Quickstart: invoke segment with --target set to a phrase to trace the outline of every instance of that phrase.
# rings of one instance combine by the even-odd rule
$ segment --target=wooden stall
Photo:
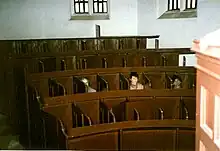
[[[80,80],[80,78],[87,78],[93,88],[97,89],[97,91],[103,91],[98,84],[101,82],[106,83],[107,86],[104,88],[108,88],[107,91],[121,90],[125,90],[129,88],[129,76],[130,72],[137,72],[139,75],[139,82],[143,85],[145,89],[174,89],[173,85],[174,79],[173,80],[174,75],[180,77],[182,83],[180,88],[184,90],[189,89],[195,90],[196,81],[195,78],[196,76],[194,67],[170,67],[164,66],[166,67],[141,67],[113,68],[105,69],[107,68],[93,69],[89,69],[73,71],[53,72],[37,73],[29,74],[27,78],[28,80],[27,82],[38,90],[42,97],[55,96],[59,95],[56,93],[51,93],[51,90],[59,90],[58,87],[60,87],[63,89],[60,95],[63,95],[64,92],[66,96],[75,93],[83,93],[85,88],[84,84]],[[75,87],[76,84],[79,87]]]
[[[67,149],[77,149],[81,150],[94,149],[111,149],[115,150],[126,149],[165,150],[167,149],[176,150],[187,149],[193,151],[194,147],[195,128],[194,126],[195,106],[190,108],[188,105],[181,102],[189,101],[182,98],[191,98],[191,103],[195,102],[195,92],[191,90],[171,90],[123,90],[119,91],[102,92],[71,95],[45,98],[42,102],[36,94],[33,96],[30,95],[30,111],[31,115],[28,129],[31,135],[29,137],[31,148]],[[160,139],[168,138],[171,138],[165,143],[158,143]],[[105,145],[103,143],[93,144],[97,141],[105,141],[103,140],[110,142]],[[41,109],[33,106],[41,102]],[[145,142],[146,138],[149,142]]]
[[[220,91],[220,45],[218,40],[219,38],[219,31],[216,33],[212,33],[206,36],[200,40],[194,40],[192,50],[196,52],[197,62],[196,69],[197,67],[197,90],[196,113],[196,151],[219,151],[220,149]]]
[[[0,77],[6,86],[5,90],[8,102],[10,118],[14,123],[16,130],[21,136],[21,143],[26,145],[32,149],[103,149],[113,149],[117,150],[128,149],[169,150],[194,149],[192,141],[188,142],[185,136],[194,136],[195,102],[195,68],[185,67],[178,67],[179,60],[179,54],[186,54],[193,53],[188,48],[160,49],[158,40],[159,35],[151,36],[111,37],[65,39],[14,40],[0,41],[1,50],[6,54],[1,58],[6,62],[4,66],[4,72]],[[129,72],[136,71],[139,75],[139,82],[144,85],[144,90],[136,91],[129,91]],[[91,87],[98,91],[97,93],[85,93],[86,88],[81,78],[87,78]],[[180,89],[176,90],[173,86],[173,75],[178,76],[181,80],[182,84]],[[155,39],[155,49],[148,49],[147,46],[148,39]],[[160,146],[152,142],[160,142],[162,138],[169,138],[168,143]],[[103,146],[101,142],[99,147],[94,145],[96,141],[109,141],[109,146]],[[146,136],[155,136],[149,143],[145,144]],[[108,132],[105,127],[114,131]],[[131,139],[138,137],[138,141]],[[139,132],[143,132],[143,137]],[[185,63],[188,60],[183,59]],[[149,120],[155,120],[150,123]]]

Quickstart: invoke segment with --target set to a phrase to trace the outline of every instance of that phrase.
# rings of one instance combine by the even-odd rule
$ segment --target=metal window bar
[[[89,6],[88,5],[88,0],[74,0],[74,10],[75,14],[88,14],[89,12],[88,11],[88,7],[87,9],[85,8]],[[76,9],[77,8],[79,9]]]
[[[195,0],[195,9],[197,9],[197,1],[199,0]]]

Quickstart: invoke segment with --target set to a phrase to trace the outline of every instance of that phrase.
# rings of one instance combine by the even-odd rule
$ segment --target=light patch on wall
[[[213,132],[211,128],[207,125],[206,120],[207,106],[206,101],[207,103],[207,89],[203,86],[201,86],[200,91],[200,126],[203,131],[212,139],[213,139]],[[208,100],[211,101],[213,100]]]
[[[155,49],[155,45],[156,45],[155,39],[147,39],[147,42],[146,47],[149,49]],[[158,38],[158,40],[159,40],[159,39]]]
[[[182,54],[180,55],[179,56],[179,66],[184,66],[184,59],[183,59],[185,55],[186,60],[185,65],[186,66],[195,66],[197,61],[197,59],[195,55],[196,54]]]
[[[157,14],[157,18],[158,18],[164,13],[167,11],[168,5],[167,7],[168,4],[166,0],[157,0],[156,2]]]
[[[199,150],[200,151],[206,151],[206,148],[202,141],[200,141]]]
[[[218,147],[220,150],[220,96],[215,96],[215,112],[214,117],[215,115],[214,122],[214,141],[215,143]]]

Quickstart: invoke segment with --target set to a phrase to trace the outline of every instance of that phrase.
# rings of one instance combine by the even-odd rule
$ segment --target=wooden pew
[[[154,50],[135,50],[121,49],[123,50],[107,51],[93,51],[87,52],[83,51],[77,52],[64,55],[65,54],[50,54],[49,57],[46,53],[41,55],[34,56],[19,57],[13,61],[14,66],[24,66],[26,63],[28,66],[29,72],[33,73],[57,71],[70,70],[88,69],[93,68],[101,68],[124,67],[133,67],[156,66],[178,66],[179,62],[179,54],[190,53],[189,49],[165,49],[167,50],[160,49],[156,51]],[[186,65],[187,60],[184,60]]]
[[[132,150],[173,150],[178,149],[176,150],[181,150],[185,149],[186,150],[191,151],[195,150],[195,146],[194,142],[195,136],[195,121],[167,120],[157,120],[153,121],[147,120],[140,121],[130,121],[118,123],[108,124],[103,124],[96,126],[85,127],[72,129],[70,136],[66,137],[67,143],[66,149],[87,150]],[[187,146],[182,146],[183,143]]]
[[[124,91],[101,92],[93,93],[79,94],[67,96],[63,96],[51,98],[44,98],[44,110],[50,113],[50,110],[53,110],[53,106],[57,107],[61,104],[77,104],[77,102],[89,102],[85,104],[84,113],[90,117],[91,121],[100,121],[102,124],[104,120],[99,117],[105,116],[106,118],[106,114],[109,114],[109,109],[113,112],[115,120],[111,120],[113,121],[134,120],[134,110],[136,110],[140,117],[139,120],[160,119],[184,119],[188,120],[190,118],[183,118],[179,115],[182,110],[182,97],[188,97],[195,98],[195,92],[188,90],[182,92],[179,90],[172,90],[174,91],[166,90],[148,90],[136,91],[122,90]],[[91,113],[87,113],[87,111],[98,111],[103,110],[100,116],[95,116],[91,117]],[[96,106],[92,107],[91,103],[96,102],[100,102],[100,106]],[[188,114],[194,114],[195,110],[188,110]],[[163,115],[158,115],[158,112],[161,113],[159,109],[163,110]],[[72,116],[72,112],[68,111],[70,115],[67,116]],[[57,116],[53,111],[51,114],[54,114]],[[149,99],[153,97],[155,99]],[[102,114],[105,111],[104,115]],[[58,118],[62,119],[61,117]],[[94,123],[100,123],[96,122]]]
[[[77,78],[87,78],[90,83],[92,88],[94,88],[98,91],[102,91],[106,90],[109,91],[120,90],[124,90],[129,88],[129,73],[135,71],[139,73],[139,77],[140,82],[144,85],[145,89],[171,89],[174,87],[172,86],[173,82],[172,75],[179,75],[182,81],[182,90],[189,89],[195,89],[195,69],[190,67],[150,67],[144,68],[118,68],[102,69],[104,68],[98,69],[89,69],[80,71],[76,71],[54,72],[44,73],[30,74],[28,77],[28,83],[36,87],[41,93],[42,97],[46,97],[50,96],[48,91],[49,89],[48,82],[52,78],[56,80],[59,85],[62,85],[65,90],[65,94],[81,93],[85,93],[85,87],[83,83]]]
[[[152,90],[132,91],[125,90],[121,91],[115,91],[103,92],[80,94],[70,95],[55,97],[50,97],[42,99],[41,101],[44,113],[46,112],[48,118],[45,119],[45,115],[42,115],[42,117],[46,126],[44,126],[45,136],[48,140],[50,138],[53,131],[57,136],[60,140],[60,133],[56,132],[56,130],[51,130],[50,123],[62,122],[60,127],[57,123],[56,129],[62,128],[63,133],[65,132],[67,137],[69,136],[73,128],[79,127],[83,127],[100,124],[101,123],[111,123],[120,122],[128,120],[154,120],[158,119],[162,120],[171,119],[182,119],[186,120],[190,119],[183,118],[180,115],[182,107],[181,105],[182,98],[195,98],[195,93],[191,90],[187,90],[183,91],[179,90]],[[162,116],[158,116],[157,114],[160,107],[165,114]],[[195,106],[193,110],[188,110],[189,115],[193,115],[195,111]],[[146,98],[151,98],[156,98],[150,103],[148,104],[144,103],[150,101]],[[140,117],[132,118],[135,116],[134,109],[135,109]],[[156,109],[153,112],[149,113],[148,108]],[[32,97],[30,95],[29,102],[36,102],[36,100],[30,100],[34,97]],[[53,141],[49,141],[50,146]],[[46,130],[50,127],[49,133],[48,130]],[[55,139],[57,141],[63,141]],[[54,118],[49,118],[51,116]],[[33,111],[29,111],[30,113]],[[154,114],[152,117],[152,113]],[[63,146],[62,144],[59,146]]]

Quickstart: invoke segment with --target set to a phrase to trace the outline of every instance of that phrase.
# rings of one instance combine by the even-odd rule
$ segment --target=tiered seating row
[[[74,129],[72,139],[70,136],[67,145],[69,149],[92,150],[175,150],[182,151],[180,150],[194,151],[195,127],[195,121],[166,120],[162,120],[150,121],[142,120],[144,121],[132,121],[110,124],[105,124],[96,126],[86,127]],[[187,139],[187,142],[184,140]]]
[[[90,83],[92,88],[96,89],[97,91],[101,91],[108,90],[106,91],[123,90],[129,90],[129,73],[134,71],[139,73],[139,82],[143,84],[146,89],[173,89],[173,75],[176,75],[180,77],[182,81],[182,89],[195,89],[195,69],[190,67],[149,67],[145,68],[143,67],[141,68],[121,68],[99,69],[92,69],[72,71],[58,72],[51,72],[45,73],[31,74],[28,79],[30,79],[28,83],[36,87],[39,91],[42,97],[49,97],[66,95],[70,95],[76,93],[84,93],[86,88],[85,84],[79,79],[86,78],[88,79]]]
[[[26,40],[14,41],[13,44],[13,50],[14,54],[20,55],[41,53],[54,52],[70,52],[91,51],[95,51],[112,50],[133,49],[147,49],[147,40],[150,39],[156,39],[155,46],[155,48],[159,49],[159,39],[158,41],[159,35],[154,35],[156,36],[145,36],[115,37],[111,37],[89,38],[82,38],[60,39],[56,39],[34,40]]]
[[[28,66],[29,72],[34,73],[50,72],[54,71],[77,70],[84,69],[99,68],[103,68],[126,67],[136,67],[159,66],[178,66],[179,62],[179,54],[186,53],[191,53],[186,49],[177,51],[173,50],[170,52],[169,50],[155,51],[145,51],[147,50],[139,51],[133,51],[135,50],[129,51],[124,50],[117,52],[112,52],[107,54],[106,52],[97,52],[99,53],[94,52],[73,54],[68,56],[56,55],[51,54],[47,57],[44,55],[40,56],[34,56],[17,59],[14,61],[14,65],[17,66],[27,64]],[[182,64],[185,65],[187,61],[185,57]]]
[[[90,147],[91,143],[88,144],[88,139],[91,142],[95,141],[95,135],[101,135],[94,132],[92,132],[92,128],[97,127],[94,125],[106,124],[120,122],[135,120],[135,121],[150,120],[167,120],[165,119],[176,120],[181,119],[186,121],[195,119],[195,93],[190,90],[181,91],[179,90],[154,90],[130,91],[125,91],[100,92],[94,93],[80,94],[65,96],[45,98],[42,108],[46,114],[44,113],[43,119],[44,119],[42,124],[42,117],[39,117],[40,114],[34,108],[39,98],[36,92],[34,96],[30,96],[29,100],[30,110],[32,118],[31,130],[32,134],[35,138],[30,138],[35,142],[37,138],[41,136],[41,133],[36,134],[36,127],[41,127],[36,125],[36,123],[41,123],[42,127],[42,133],[44,133],[44,139],[47,138],[47,147],[51,145],[56,141],[62,142],[65,139],[69,145],[65,146],[69,149],[85,149],[86,147]],[[76,133],[77,129],[83,133],[88,133],[88,126],[91,127],[89,134],[81,136],[83,134]],[[111,135],[103,134],[104,139],[112,139]],[[63,134],[58,133],[59,129],[63,129]],[[101,148],[105,146],[96,145],[97,148]],[[110,131],[115,127],[108,126]],[[171,133],[175,137],[175,130]],[[143,125],[144,128],[149,125]],[[166,135],[169,132],[165,130]],[[83,128],[84,132],[79,129]],[[165,135],[163,134],[156,133],[159,135]],[[57,127],[54,125],[61,125],[62,125]],[[94,135],[91,139],[90,135]],[[77,137],[85,137],[81,139]],[[54,138],[60,139],[58,141]],[[158,130],[154,131],[158,133]],[[193,130],[191,136],[194,133]],[[52,140],[48,138],[53,138]],[[145,148],[146,146],[141,146]],[[35,92],[35,90],[31,93]],[[147,133],[151,131],[147,131]]]

